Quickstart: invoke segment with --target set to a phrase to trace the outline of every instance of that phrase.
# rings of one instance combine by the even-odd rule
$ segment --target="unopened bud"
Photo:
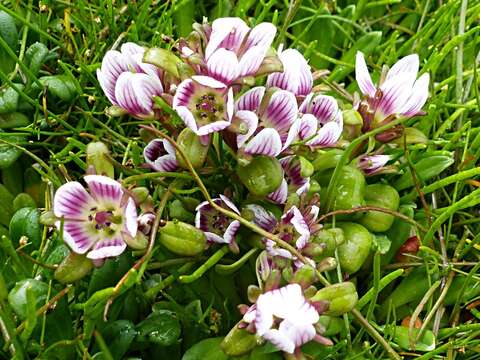
[[[160,234],[159,239],[160,243],[173,253],[184,256],[193,256],[198,255],[205,250],[207,241],[204,232],[189,224],[179,221],[172,220],[174,221],[168,221],[159,231]]]
[[[358,299],[358,295],[355,288],[354,284],[350,282],[345,282],[331,285],[319,290],[310,300],[313,302],[318,301],[325,301],[329,302],[329,306],[327,311],[324,311],[326,315],[334,316],[338,316],[350,311],[354,308],[356,304]]]
[[[191,130],[189,128],[185,128],[179,135],[177,139],[177,145],[183,152],[194,168],[198,168],[202,167],[207,157],[208,151],[210,144],[204,145],[201,141],[200,137]],[[178,162],[179,166],[185,169],[189,169],[181,154],[177,151],[176,157]]]
[[[337,262],[335,258],[331,257],[328,257],[324,259],[319,263],[317,265],[317,270],[320,272],[329,271],[335,269],[337,266]]]
[[[59,265],[54,274],[54,278],[58,281],[64,284],[73,283],[81,279],[89,273],[93,267],[93,262],[84,255],[78,254],[72,252],[66,256],[60,265]]]
[[[170,51],[165,49],[159,48],[150,48],[145,51],[143,58],[143,62],[147,63],[152,64],[169,73],[178,79],[180,75],[177,68],[177,64],[181,63],[181,60]]]
[[[92,142],[87,145],[86,150],[86,160],[87,166],[93,166],[97,175],[104,175],[113,178],[114,176],[114,169],[113,165],[109,159],[108,160],[109,151],[107,147],[104,143],[100,142]]]
[[[261,289],[258,286],[254,285],[249,285],[247,289],[247,295],[248,299],[251,303],[255,303],[256,302],[258,298],[262,293]]]
[[[220,346],[224,353],[229,356],[240,356],[246,354],[250,351],[257,346],[257,339],[255,335],[247,331],[246,329],[240,328],[236,324],[225,337],[221,343]]]
[[[112,117],[120,117],[127,114],[129,113],[124,109],[118,106],[114,105],[105,109],[105,112],[107,116]]]
[[[51,211],[46,211],[41,214],[39,220],[40,224],[47,226],[55,226],[56,222],[60,221],[59,220],[59,218],[55,216],[53,211],[49,210]]]
[[[303,265],[303,266],[296,270],[292,279],[291,282],[301,284],[302,288],[306,288],[315,282],[316,277],[316,273],[314,268],[312,266],[308,265]]]

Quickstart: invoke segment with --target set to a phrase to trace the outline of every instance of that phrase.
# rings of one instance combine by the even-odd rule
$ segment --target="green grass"
[[[51,209],[51,195],[56,187],[69,180],[81,178],[86,169],[85,148],[91,140],[100,140],[108,145],[119,179],[139,175],[145,138],[139,133],[138,125],[149,123],[126,117],[121,119],[106,116],[104,110],[109,104],[96,79],[96,72],[106,51],[126,41],[133,41],[145,46],[173,48],[173,39],[190,34],[192,22],[224,16],[240,16],[253,25],[262,21],[272,21],[278,28],[278,42],[301,49],[315,69],[322,70],[316,83],[318,89],[343,87],[351,93],[357,89],[354,79],[354,60],[357,49],[365,53],[368,65],[379,73],[383,64],[391,65],[406,54],[419,53],[422,72],[430,72],[430,97],[425,107],[426,116],[409,119],[406,124],[422,130],[429,140],[424,144],[411,145],[394,153],[401,161],[396,173],[384,176],[383,180],[393,183],[404,173],[416,169],[415,184],[402,192],[402,202],[415,207],[415,220],[428,230],[421,234],[422,247],[408,268],[426,267],[430,283],[419,298],[395,310],[385,309],[386,322],[381,322],[376,314],[380,305],[399,282],[399,278],[387,280],[399,265],[393,260],[388,264],[381,261],[382,256],[379,251],[356,281],[361,296],[371,289],[361,311],[364,319],[344,316],[349,330],[331,337],[335,344],[329,351],[312,346],[306,352],[323,359],[383,359],[393,355],[419,359],[479,359],[480,311],[461,300],[446,305],[444,299],[454,277],[474,279],[467,287],[455,289],[458,298],[479,282],[480,228],[480,198],[478,161],[480,154],[480,102],[478,72],[480,49],[479,1],[324,1],[227,0],[213,1],[76,1],[1,1],[0,9],[14,17],[17,34],[4,35],[8,24],[0,18],[0,81],[2,90],[11,90],[13,100],[8,111],[0,104],[0,156],[2,183],[12,192],[29,192],[39,208]],[[14,317],[5,295],[18,280],[39,276],[48,286],[50,299],[65,287],[52,279],[52,271],[44,264],[58,264],[65,254],[51,254],[58,239],[44,228],[38,249],[27,246],[23,251],[7,231],[9,217],[2,224],[0,295],[0,358],[55,358],[112,359],[124,339],[116,338],[115,329],[101,321],[105,296],[97,303],[92,295],[102,289],[111,289],[129,270],[136,259],[129,255],[110,263],[70,288],[54,310],[33,312],[23,321]],[[206,258],[172,260],[157,250],[138,270],[143,276],[115,296],[109,315],[110,322],[122,319],[138,324],[155,308],[176,313],[175,317],[166,316],[164,322],[181,321],[183,328],[181,340],[168,346],[154,345],[137,337],[128,353],[145,358],[177,358],[201,339],[225,335],[240,317],[235,305],[247,302],[245,291],[248,285],[256,282],[250,266],[244,266],[235,276],[234,282],[212,270],[190,285],[177,283],[179,274],[189,274],[206,262]],[[436,349],[426,352],[403,349],[391,326],[413,313],[436,335]],[[454,164],[424,180],[415,164],[425,158],[430,167],[441,166],[434,159],[439,156],[454,157]],[[227,164],[202,177],[208,189],[218,193],[229,178]],[[171,180],[149,181],[156,205],[160,202]],[[46,45],[37,68],[28,49],[36,42]],[[197,184],[190,181],[184,190],[192,196],[203,200]],[[0,194],[0,212],[13,215],[13,206]],[[392,348],[390,352],[370,335],[375,328]],[[45,76],[60,76],[61,83],[46,83]],[[223,266],[239,259],[229,254]],[[272,359],[277,355],[257,355],[258,359]],[[128,338],[130,329],[126,326],[122,335]],[[140,174],[140,185],[148,184]],[[347,104],[340,91],[336,96]],[[329,280],[337,279],[333,271]]]

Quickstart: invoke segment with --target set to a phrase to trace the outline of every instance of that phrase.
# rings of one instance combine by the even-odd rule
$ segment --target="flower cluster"
[[[229,174],[236,186],[220,191],[215,187],[215,196],[207,201],[194,197],[177,198],[162,221],[166,224],[158,242],[173,253],[192,257],[218,244],[238,254],[251,232],[240,225],[246,217],[260,235],[261,246],[264,250],[257,260],[258,292],[250,298],[253,305],[242,307],[243,319],[240,326],[287,353],[295,353],[304,344],[312,340],[331,346],[331,341],[323,337],[319,319],[322,313],[340,314],[353,308],[357,296],[353,284],[344,285],[340,290],[327,288],[318,290],[312,285],[319,279],[318,272],[335,267],[337,261],[329,251],[344,240],[343,230],[319,222],[321,200],[328,186],[328,172],[335,167],[345,145],[356,136],[386,125],[393,120],[420,115],[428,95],[429,75],[424,74],[417,78],[420,63],[417,55],[407,56],[383,73],[377,85],[372,81],[363,54],[359,52],[356,58],[356,77],[361,97],[357,93],[351,105],[335,100],[333,91],[320,93],[314,85],[314,72],[305,57],[296,49],[273,48],[277,28],[271,23],[260,23],[252,28],[239,18],[223,18],[194,27],[192,36],[178,41],[171,52],[164,49],[149,49],[127,42],[118,50],[107,51],[97,75],[101,87],[117,112],[164,126],[169,135],[164,138],[149,138],[143,152],[145,166],[155,172],[160,184],[170,181],[167,173],[174,172],[180,188],[171,193],[182,194],[181,187],[191,179],[182,169],[202,169],[205,162],[215,175]],[[86,188],[75,180],[64,184],[56,192],[53,204],[55,225],[72,251],[95,261],[119,255],[128,247],[144,250],[155,219],[153,201],[148,189],[126,185],[102,174],[107,167],[111,177],[114,169],[97,162],[96,173],[85,176]],[[360,144],[348,169],[348,175],[359,180],[351,192],[341,183],[335,205],[344,210],[364,203],[365,177],[391,171],[393,157],[384,153],[406,130],[400,125],[377,135],[368,145]],[[341,307],[334,307],[335,299],[330,292],[346,299]],[[362,223],[377,230],[365,216]],[[368,255],[371,239],[367,236],[365,247]],[[213,163],[210,155],[223,152]],[[196,188],[184,192],[194,195]]]

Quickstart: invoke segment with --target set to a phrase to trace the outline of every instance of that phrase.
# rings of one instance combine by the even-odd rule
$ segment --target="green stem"
[[[248,261],[248,259],[255,255],[255,254],[260,250],[256,248],[252,248],[246,253],[238,260],[235,262],[231,264],[226,265],[222,264],[217,264],[215,267],[215,271],[220,274],[224,275],[228,275],[233,273],[236,271]]]
[[[190,275],[181,275],[178,280],[183,283],[190,283],[195,281],[200,278],[203,274],[216,264],[221,258],[229,252],[228,246],[224,246],[218,250],[205,262]]]
[[[383,277],[379,282],[378,287],[378,292],[382,291],[386,286],[399,277],[403,275],[404,271],[404,269],[398,269]],[[372,288],[368,291],[361,297],[357,303],[356,307],[359,311],[360,310],[367,304],[372,300],[375,294],[375,290],[376,289]]]
[[[186,272],[190,270],[194,264],[193,262],[190,262],[185,264],[177,270],[175,274],[171,274],[158,284],[153,287],[149,289],[145,292],[145,296],[146,298],[151,300],[155,298],[158,292],[162,291],[166,287],[171,285],[177,278],[178,280],[178,274],[181,274]]]

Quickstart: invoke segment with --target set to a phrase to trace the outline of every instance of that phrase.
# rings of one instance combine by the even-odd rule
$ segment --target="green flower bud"
[[[92,142],[87,145],[86,150],[86,162],[88,166],[93,166],[97,175],[104,175],[113,178],[114,176],[114,168],[112,164],[108,159],[109,150],[105,144],[101,142]]]
[[[335,258],[333,257],[326,257],[326,258],[321,261],[321,262],[317,264],[317,270],[320,272],[329,271],[335,269],[337,266],[337,262]]]
[[[291,282],[300,284],[304,289],[314,283],[316,278],[316,274],[315,270],[312,266],[306,265],[304,265],[298,269],[297,270],[294,274]]]
[[[143,250],[147,248],[149,241],[149,240],[145,234],[140,231],[138,231],[135,237],[125,236],[124,235],[124,240],[129,247],[135,250]]]
[[[255,303],[260,295],[262,294],[262,291],[258,286],[254,285],[249,285],[247,289],[247,295],[248,299],[251,303]]]
[[[315,170],[312,163],[302,156],[298,156],[298,159],[300,163],[301,169],[301,176],[306,178],[312,176]]]
[[[323,314],[333,316],[338,316],[350,311],[354,308],[356,304],[358,299],[358,295],[355,288],[354,284],[350,282],[344,282],[332,285],[331,285],[319,290],[310,300],[313,301],[327,301],[329,304],[328,310]]]
[[[202,167],[207,157],[208,151],[210,144],[205,145],[200,142],[200,137],[191,130],[189,128],[185,128],[179,135],[177,139],[177,146],[183,151],[185,155],[191,163],[194,168],[198,168]],[[179,166],[185,169],[188,169],[187,165],[184,160],[181,154],[177,151],[176,157],[178,162]]]
[[[195,72],[193,68],[189,65],[183,62],[181,62],[177,64],[177,69],[181,80],[183,80],[191,78],[191,76],[195,75]]]
[[[240,356],[248,353],[257,346],[257,339],[255,335],[251,333],[244,329],[239,328],[236,324],[225,337],[221,343],[220,346],[224,353],[229,356]]]
[[[143,58],[143,62],[155,65],[169,73],[178,79],[180,77],[177,66],[182,61],[170,51],[165,49],[159,48],[150,48],[145,51]]]
[[[400,198],[396,189],[388,185],[380,184],[374,184],[366,186],[365,197],[366,205],[375,206],[397,211],[399,206]],[[391,227],[395,219],[394,216],[386,213],[375,211],[369,211],[361,218],[360,223],[365,226],[369,230],[375,232],[385,232]]]
[[[334,192],[334,210],[347,210],[364,205],[364,198],[366,182],[363,173],[357,168],[350,166],[345,166],[342,170]]]
[[[280,185],[283,179],[283,170],[278,160],[274,158],[266,156],[259,156],[252,159],[252,160],[247,166],[237,166],[237,174],[242,182],[253,195],[260,196],[265,196],[276,190]]]
[[[257,76],[268,74],[275,72],[282,72],[283,70],[283,64],[280,60],[276,54],[267,55],[264,59],[256,73],[256,77]]]
[[[193,256],[201,254],[205,249],[207,241],[205,235],[202,231],[191,225],[177,220],[169,221],[159,231],[160,234],[159,239],[160,243],[173,253],[184,256]]]
[[[124,109],[118,106],[114,105],[111,106],[105,109],[105,114],[110,117],[120,117],[129,113]]]
[[[373,235],[362,225],[354,223],[339,223],[337,226],[343,230],[345,238],[345,242],[338,247],[338,257],[342,270],[350,274],[351,274],[359,270],[369,255],[373,241]]]
[[[54,278],[61,283],[66,284],[73,283],[81,279],[85,276],[92,270],[93,266],[92,261],[85,256],[71,252],[70,254],[66,256],[56,270],[54,274]]]
[[[137,187],[131,190],[131,192],[136,204],[139,205],[140,205],[146,201],[149,195],[149,190],[145,187]]]
[[[332,228],[330,229],[323,229],[315,233],[310,244],[323,245],[323,252],[318,255],[311,255],[314,259],[318,261],[322,258],[334,256],[335,250],[339,245],[343,243],[345,239],[344,237],[343,230],[339,228]]]

